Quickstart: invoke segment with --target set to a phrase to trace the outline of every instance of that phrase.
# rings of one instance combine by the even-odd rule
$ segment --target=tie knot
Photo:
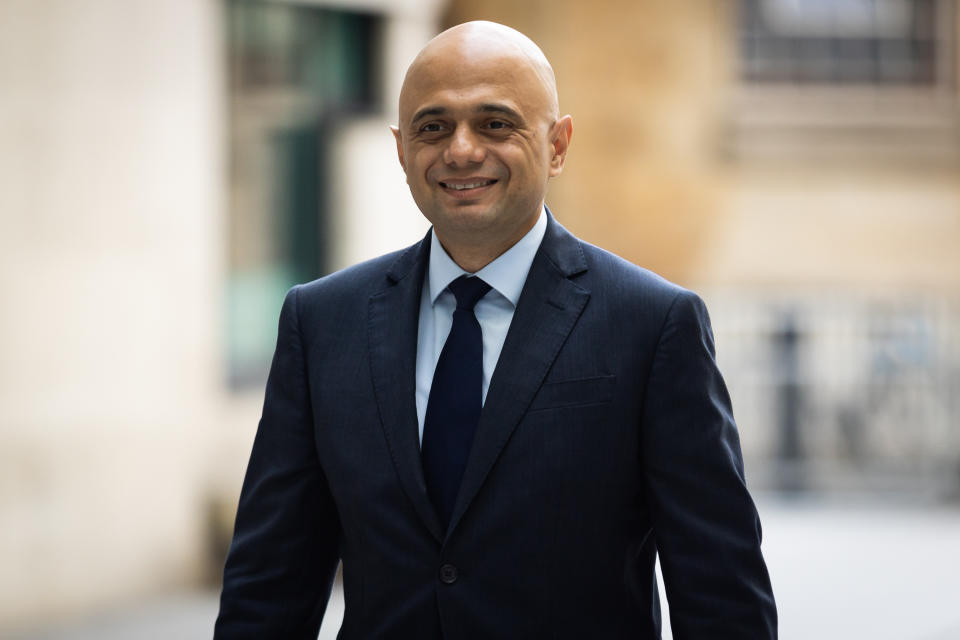
[[[451,282],[448,286],[449,290],[453,293],[457,301],[457,309],[472,311],[477,302],[491,289],[491,286],[478,277],[471,277],[464,275]]]

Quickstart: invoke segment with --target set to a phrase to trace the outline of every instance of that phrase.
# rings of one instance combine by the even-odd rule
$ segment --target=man
[[[535,44],[510,28],[490,23],[467,23],[436,36],[411,64],[401,91],[395,141],[413,198],[434,228],[419,244],[291,289],[281,311],[278,342],[225,571],[217,638],[316,638],[338,562],[342,560],[345,610],[341,639],[660,638],[660,609],[653,564],[659,550],[675,638],[774,638],[777,614],[760,547],[759,519],[745,487],[738,439],[725,386],[715,365],[707,312],[697,296],[569,235],[543,206],[547,185],[562,169],[572,134],[571,116],[559,116],[553,70]]]

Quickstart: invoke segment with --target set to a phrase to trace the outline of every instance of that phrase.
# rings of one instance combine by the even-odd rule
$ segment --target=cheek
[[[532,150],[522,158],[522,164],[518,163],[515,170],[516,177],[520,177],[525,183],[538,183],[545,177],[549,160],[544,158],[542,154]]]
[[[438,157],[436,150],[431,148],[420,152],[416,155],[409,169],[408,173],[413,173],[416,180],[424,181],[429,179],[431,174],[435,170],[438,165],[437,159]]]
[[[527,180],[539,181],[541,175],[546,175],[552,155],[548,145],[540,137],[534,137],[518,148],[511,163],[515,173],[522,173]]]

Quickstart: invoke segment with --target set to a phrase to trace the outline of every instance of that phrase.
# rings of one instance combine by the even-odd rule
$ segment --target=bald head
[[[503,253],[531,229],[542,213],[548,181],[561,173],[572,133],[571,116],[559,117],[555,75],[541,50],[527,37],[508,27],[488,22],[471,22],[448,29],[429,42],[410,65],[400,94],[398,127],[392,127],[399,159],[415,202],[433,226],[434,234],[446,251],[464,269],[473,273]]]
[[[399,105],[401,128],[417,91],[426,83],[447,83],[454,86],[476,76],[476,72],[498,68],[506,68],[519,77],[532,97],[539,101],[545,117],[552,121],[559,117],[558,96],[554,71],[540,48],[529,38],[515,29],[494,22],[474,21],[455,26],[441,33],[428,42],[408,68],[401,91]]]

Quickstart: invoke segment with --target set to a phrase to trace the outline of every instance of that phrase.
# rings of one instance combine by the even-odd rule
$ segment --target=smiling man
[[[399,161],[418,207],[433,226],[425,239],[411,247],[291,289],[281,312],[277,347],[227,560],[216,638],[316,638],[338,562],[343,564],[345,606],[342,639],[659,638],[661,621],[654,563],[660,556],[675,638],[776,638],[776,609],[760,546],[760,522],[745,485],[738,437],[726,389],[716,366],[708,315],[698,296],[571,236],[545,207],[547,183],[562,170],[573,132],[571,117],[560,115],[553,71],[539,48],[522,34],[501,25],[479,22],[456,26],[430,41],[410,66],[401,91],[396,139]]]
[[[452,29],[434,39],[413,62],[405,78],[399,102],[399,126],[394,129],[400,161],[415,201],[434,229],[447,253],[467,271],[476,272],[510,248],[533,227],[544,205],[547,180],[561,173],[572,132],[572,118],[559,116],[556,87],[552,69],[538,48],[514,31],[492,23],[472,24]]]

